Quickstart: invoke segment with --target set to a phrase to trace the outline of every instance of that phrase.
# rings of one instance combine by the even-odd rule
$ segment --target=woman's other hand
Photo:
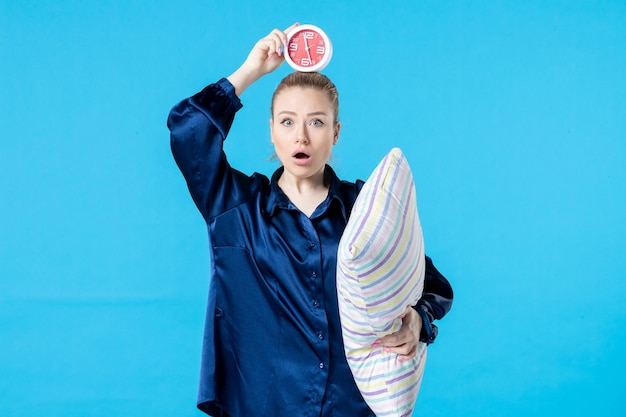
[[[422,319],[415,309],[409,306],[401,317],[403,326],[396,332],[385,336],[376,341],[373,345],[382,346],[385,352],[394,353],[398,354],[400,360],[411,359],[416,355],[418,345],[422,326]]]

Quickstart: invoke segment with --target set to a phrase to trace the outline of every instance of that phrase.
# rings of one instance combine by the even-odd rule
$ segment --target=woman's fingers
[[[284,32],[277,29],[272,30],[270,33],[256,42],[243,63],[237,70],[228,77],[229,80],[235,87],[236,94],[239,96],[253,83],[261,77],[277,69],[284,61],[283,55],[286,48],[284,46],[287,41],[287,36],[286,32],[291,30],[299,24],[295,23]]]
[[[422,323],[421,322],[421,317],[409,306],[404,313],[400,317],[402,320],[402,326],[397,332],[387,335],[377,340],[373,346],[382,346],[385,352],[394,353],[400,355],[400,358],[409,359],[416,355]]]
[[[286,49],[287,45],[287,34],[292,30],[300,24],[296,22],[292,25],[283,31],[276,29],[272,30],[266,39],[270,42],[270,46],[268,52],[269,57],[276,53],[278,56],[282,56]]]
[[[281,56],[283,51],[283,46],[286,41],[286,37],[283,32],[275,28],[265,39],[267,43],[268,47],[268,58],[275,54]]]

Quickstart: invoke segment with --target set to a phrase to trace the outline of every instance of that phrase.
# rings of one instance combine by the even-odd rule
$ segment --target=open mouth
[[[303,152],[298,152],[294,154],[293,157],[297,159],[302,160],[310,158],[310,155],[307,154]]]

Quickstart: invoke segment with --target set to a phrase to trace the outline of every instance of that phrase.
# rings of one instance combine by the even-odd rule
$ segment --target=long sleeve
[[[453,291],[451,286],[447,279],[440,273],[434,265],[431,258],[426,255],[425,260],[426,262],[424,288],[422,296],[415,308],[422,318],[423,322],[422,330],[420,340],[428,344],[433,343],[438,333],[438,327],[432,321],[443,318],[451,309],[453,301]]]
[[[233,122],[235,114],[242,106],[231,84],[224,78],[216,83],[209,85],[197,94],[178,103],[170,112],[167,123],[171,133],[171,147],[174,158],[186,181],[193,200],[206,220],[224,211],[235,203],[237,183],[245,180],[240,173],[230,168],[223,150],[223,143]]]

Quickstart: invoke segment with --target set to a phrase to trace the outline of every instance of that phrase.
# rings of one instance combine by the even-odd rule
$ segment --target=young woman
[[[361,417],[374,416],[357,389],[344,354],[335,282],[337,246],[363,181],[341,181],[327,163],[340,132],[337,89],[328,78],[318,73],[292,73],[282,80],[272,98],[270,128],[276,154],[282,165],[270,179],[258,173],[248,176],[230,166],[222,146],[237,112],[242,106],[239,98],[245,89],[261,77],[275,70],[284,60],[283,53],[287,31],[275,30],[256,43],[246,60],[232,75],[213,84],[175,106],[168,118],[173,155],[186,180],[192,197],[207,223],[211,252],[211,276],[203,346],[198,408],[212,416],[248,417],[341,416]],[[450,285],[427,257],[424,295],[416,307],[407,309],[401,330],[377,341],[390,352],[407,357],[414,356],[419,342],[432,343],[437,329],[431,321],[442,318],[450,309],[453,295]]]

